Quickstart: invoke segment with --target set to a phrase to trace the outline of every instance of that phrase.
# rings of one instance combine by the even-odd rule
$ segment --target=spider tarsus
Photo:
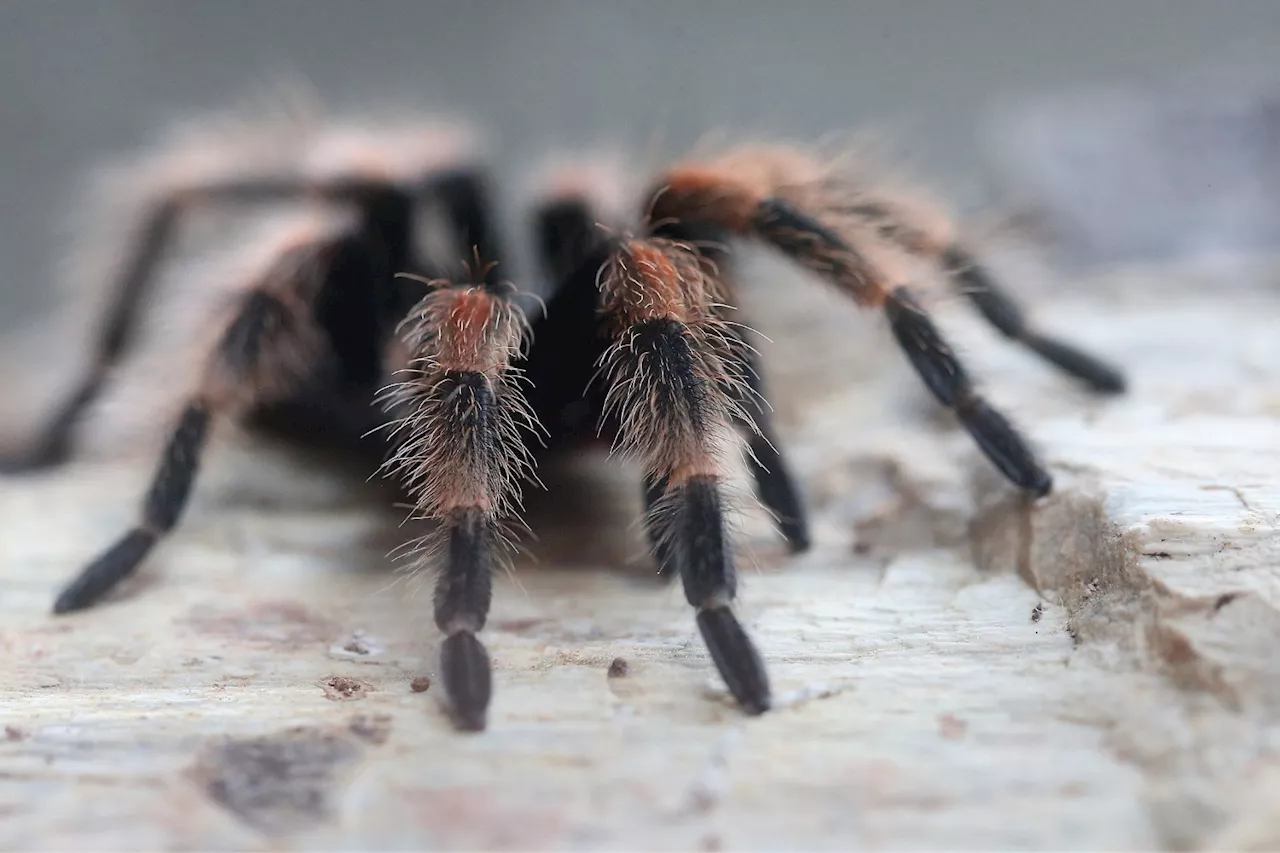
[[[483,731],[487,723],[487,713],[492,694],[492,672],[488,653],[477,637],[469,631],[459,631],[445,638],[441,646],[441,673],[455,726],[462,731]]]
[[[750,715],[759,715],[769,710],[771,703],[771,691],[766,671],[758,652],[745,631],[727,606],[715,606],[698,611],[697,622],[705,643],[721,677],[743,711]]]
[[[747,351],[743,358],[746,387],[752,393],[740,394],[740,403],[751,416],[755,429],[748,429],[748,443],[747,464],[753,478],[760,501],[773,515],[779,530],[792,553],[799,553],[809,549],[811,542],[807,515],[800,490],[781,451],[781,443],[775,433],[759,361],[753,352]]]
[[[87,608],[96,603],[121,581],[130,576],[158,541],[158,536],[152,531],[136,528],[131,530],[86,568],[58,595],[53,608],[54,614],[63,614]]]
[[[1024,312],[1018,304],[998,286],[987,272],[965,248],[958,246],[951,246],[943,251],[940,261],[943,267],[958,283],[961,291],[995,329],[1008,338],[1017,339],[1026,331],[1027,325]]]
[[[1096,392],[1108,394],[1124,394],[1127,390],[1127,379],[1119,369],[1069,344],[1035,333],[1028,333],[1020,340],[1030,349],[1070,374],[1080,379]]]
[[[1046,495],[1052,488],[1052,478],[1040,465],[1024,440],[1009,422],[978,395],[967,373],[929,317],[906,288],[899,287],[890,294],[883,306],[895,338],[928,388],[943,405],[953,410],[987,457],[1014,484],[1038,496]]]
[[[776,440],[770,441],[768,437],[761,435],[751,437],[749,444],[751,452],[747,455],[747,462],[757,487],[757,493],[762,503],[773,513],[779,530],[792,553],[799,553],[807,550],[812,545],[807,517],[797,485],[776,447]]]
[[[770,707],[770,692],[767,674],[759,654],[728,606],[736,594],[737,578],[724,521],[723,508],[717,482],[707,478],[695,478],[672,490],[666,499],[670,502],[669,547],[681,574],[687,601],[697,609],[697,623],[713,661],[729,689],[745,712],[753,715],[762,713]]]
[[[90,607],[121,581],[132,574],[161,537],[175,526],[187,502],[198,467],[200,454],[207,434],[210,412],[201,402],[192,402],[185,408],[170,438],[143,503],[142,524],[132,529],[81,572],[60,594],[54,606],[55,614]]]
[[[953,408],[961,398],[972,394],[972,383],[966,371],[925,311],[907,288],[899,287],[890,294],[884,306],[894,336],[930,392],[946,407]]]
[[[962,424],[984,453],[1012,483],[1038,497],[1043,497],[1052,490],[1052,477],[1039,463],[1022,438],[1008,420],[985,401],[975,395],[963,399],[955,410]]]
[[[966,249],[959,246],[951,246],[943,252],[941,262],[971,302],[993,327],[1009,339],[1019,342],[1065,372],[1081,381],[1097,392],[1111,394],[1124,393],[1127,384],[1123,372],[1074,346],[1036,332],[1029,325],[1023,311]]]
[[[48,434],[40,436],[35,445],[31,447],[8,452],[0,456],[0,475],[21,475],[37,473],[57,466],[64,463],[69,458],[70,450],[69,443],[49,440]]]
[[[72,452],[73,434],[82,413],[96,398],[101,389],[101,379],[94,373],[84,378],[74,392],[64,400],[46,421],[29,447],[0,458],[0,474],[20,474],[31,473],[58,466],[66,462]]]

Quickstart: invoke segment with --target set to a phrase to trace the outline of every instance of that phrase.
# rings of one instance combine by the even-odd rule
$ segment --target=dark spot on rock
[[[1162,551],[1156,551],[1152,552],[1144,552],[1143,556],[1158,559],[1171,559],[1172,555],[1168,552]]]
[[[5,739],[9,741],[17,741],[24,740],[27,736],[26,732],[16,726],[10,725],[6,725],[4,728]]]
[[[413,679],[410,684],[411,692],[418,693],[426,692],[431,687],[432,683],[431,679],[426,676],[418,676]]]
[[[624,658],[615,657],[608,668],[607,675],[610,678],[620,678],[629,675],[629,664]]]
[[[1042,617],[1044,608],[1042,603],[1038,603],[1033,609],[1031,616],[1031,623],[1038,623]]]
[[[368,692],[373,690],[372,686],[358,680],[342,676],[333,676],[320,682],[320,685],[324,691],[326,698],[336,701],[351,701],[365,698]]]
[[[362,740],[374,745],[381,745],[387,742],[392,729],[392,716],[384,714],[376,715],[359,715],[350,722],[348,728],[351,733]]]
[[[324,822],[331,817],[330,794],[340,768],[358,760],[360,748],[345,737],[301,727],[265,737],[229,740],[209,747],[188,774],[213,801],[248,825],[260,831],[274,834],[292,832]]]
[[[1240,597],[1243,594],[1240,592],[1231,592],[1220,595],[1216,600],[1214,604],[1214,611],[1216,612]]]

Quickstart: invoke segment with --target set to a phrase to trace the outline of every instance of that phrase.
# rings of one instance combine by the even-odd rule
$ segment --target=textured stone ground
[[[679,589],[654,585],[633,520],[639,503],[632,475],[592,458],[549,477],[556,499],[534,500],[535,558],[500,583],[486,639],[495,657],[497,694],[488,732],[478,737],[452,733],[438,704],[439,685],[415,693],[413,679],[435,674],[428,596],[386,569],[397,521],[354,482],[240,445],[219,448],[183,526],[118,601],[56,621],[46,613],[56,587],[127,523],[152,463],[146,452],[120,460],[100,453],[60,473],[0,483],[0,724],[0,848],[13,849],[275,848],[344,849],[504,848],[721,849],[1275,849],[1280,846],[1280,489],[1280,291],[1264,279],[1223,301],[1194,276],[1140,269],[1081,284],[1076,294],[1038,300],[1038,317],[1128,365],[1135,388],[1125,400],[1093,401],[944,301],[944,319],[990,392],[1031,434],[1059,479],[1056,495],[1029,507],[992,474],[962,433],[930,407],[879,325],[823,293],[785,311],[795,280],[755,295],[756,314],[768,335],[788,444],[815,513],[816,548],[789,560],[755,511],[742,511],[743,615],[769,663],[782,709],[747,720],[724,701]],[[608,677],[615,658],[628,662],[626,675]]]

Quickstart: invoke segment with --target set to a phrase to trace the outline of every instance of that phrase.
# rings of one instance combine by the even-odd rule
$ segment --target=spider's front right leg
[[[383,468],[413,496],[417,515],[437,521],[440,527],[418,568],[429,569],[432,555],[440,559],[434,597],[434,620],[445,636],[441,649],[442,677],[457,727],[477,732],[485,727],[492,690],[492,675],[488,654],[477,635],[485,625],[492,596],[492,574],[503,564],[509,545],[503,526],[519,509],[521,476],[532,473],[532,459],[522,440],[522,431],[536,429],[536,422],[518,388],[512,363],[524,347],[528,332],[525,316],[511,300],[509,286],[502,284],[452,284],[441,281],[415,306],[400,328],[411,359],[397,384],[388,387],[383,399],[395,419],[391,438],[396,447]],[[473,270],[479,280],[489,280],[488,270]]]
[[[762,659],[730,608],[738,586],[721,487],[735,422],[750,422],[750,415],[736,403],[735,383],[741,381],[729,368],[735,353],[734,333],[717,314],[715,306],[724,301],[712,269],[692,247],[673,241],[656,239],[622,241],[604,268],[600,277],[604,316],[612,323],[613,344],[602,360],[608,379],[606,409],[622,427],[617,441],[643,461],[653,503],[649,523],[659,540],[658,554],[681,576],[687,600],[697,611],[697,623],[715,665],[740,707],[749,714],[761,714],[771,706],[771,691]]]
[[[13,456],[0,459],[0,472],[14,473],[51,467],[64,462],[70,452],[73,433],[82,415],[98,398],[111,371],[126,355],[136,340],[140,314],[156,281],[156,272],[175,239],[183,213],[196,204],[205,201],[251,202],[277,197],[290,189],[268,181],[237,181],[224,184],[172,192],[160,197],[141,213],[132,240],[121,260],[117,277],[110,287],[111,297],[99,325],[94,331],[89,356],[90,362],[70,393],[62,399],[40,429],[31,446]]]

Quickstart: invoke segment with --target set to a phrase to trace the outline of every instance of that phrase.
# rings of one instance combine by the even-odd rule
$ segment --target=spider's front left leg
[[[378,257],[358,233],[335,231],[321,235],[310,231],[303,241],[290,237],[288,245],[264,273],[248,285],[205,362],[196,388],[190,394],[166,445],[141,508],[139,522],[79,574],[58,596],[53,611],[63,613],[90,607],[134,571],[157,543],[173,530],[187,504],[213,418],[247,411],[257,404],[283,398],[301,382],[317,359],[324,355],[325,343],[312,315],[312,301],[321,289],[331,286],[361,286],[386,274]]]
[[[410,360],[399,381],[385,392],[384,401],[395,419],[391,437],[396,447],[383,468],[400,482],[413,498],[417,515],[440,523],[417,568],[428,569],[437,554],[440,562],[434,597],[434,620],[445,636],[440,650],[443,684],[459,729],[483,730],[492,693],[492,672],[487,651],[477,636],[485,625],[492,597],[492,576],[503,564],[509,544],[504,525],[514,519],[520,507],[520,478],[532,473],[532,460],[520,433],[538,428],[518,387],[513,361],[522,353],[527,337],[527,322],[506,284],[454,284],[438,280],[400,327]],[[487,280],[488,269],[472,271],[478,279]]]
[[[679,572],[688,602],[697,610],[697,623],[712,658],[731,693],[746,713],[761,714],[771,705],[770,685],[761,658],[730,608],[738,587],[732,548],[725,520],[722,488],[725,461],[736,421],[750,421],[730,390],[736,381],[730,368],[735,346],[733,332],[715,312],[722,300],[712,269],[691,246],[659,238],[621,241],[601,273],[602,311],[614,338],[602,361],[608,380],[606,412],[620,423],[619,443],[642,459],[651,488],[664,483],[663,495],[655,500],[649,522],[658,533],[664,558]]]

